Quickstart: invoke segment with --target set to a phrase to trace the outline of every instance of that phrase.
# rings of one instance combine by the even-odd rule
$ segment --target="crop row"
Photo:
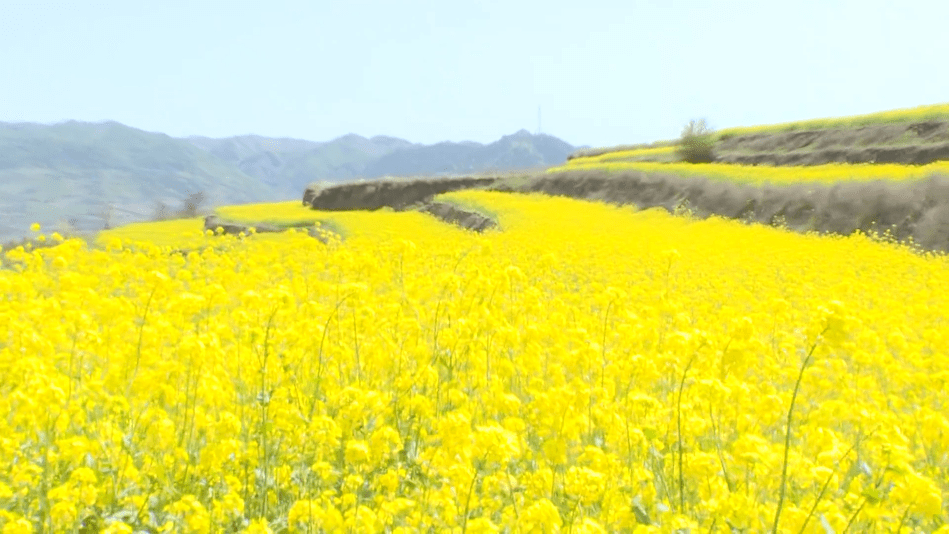
[[[907,122],[917,122],[937,120],[946,122],[950,113],[950,104],[934,104],[862,115],[808,120],[768,125],[727,128],[717,132],[717,138],[724,138],[742,135],[828,129],[837,128],[853,128],[884,123]]]
[[[647,173],[682,175],[759,184],[770,183],[776,184],[809,183],[832,183],[844,181],[873,181],[877,180],[900,181],[918,180],[932,176],[948,174],[948,163],[944,161],[919,166],[891,164],[830,164],[801,167],[752,166],[714,163],[704,164],[619,161],[608,153],[601,156],[574,158],[562,166],[549,169],[547,173],[593,169],[611,171],[639,171]]]

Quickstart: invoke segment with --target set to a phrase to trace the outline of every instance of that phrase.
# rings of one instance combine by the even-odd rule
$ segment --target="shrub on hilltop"
[[[715,141],[713,134],[713,130],[707,126],[705,119],[691,120],[683,129],[679,143],[676,150],[679,157],[682,161],[690,163],[707,163],[715,161],[714,147]]]
[[[204,213],[204,207],[208,199],[206,192],[199,191],[194,193],[190,193],[182,202],[180,209],[174,212],[171,211],[171,207],[160,200],[155,201],[151,221],[163,221],[178,218],[194,218]]]

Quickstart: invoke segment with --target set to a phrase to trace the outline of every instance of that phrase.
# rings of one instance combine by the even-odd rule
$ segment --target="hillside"
[[[717,149],[734,157],[733,164],[697,165],[675,162],[675,148],[670,142],[576,151],[565,165],[530,175],[499,177],[489,188],[497,191],[535,193],[635,206],[641,209],[657,208],[700,218],[719,216],[799,231],[851,235],[854,231],[888,233],[896,240],[911,240],[921,249],[946,253],[950,247],[948,232],[948,207],[950,200],[947,165],[947,120],[927,120],[909,123],[898,120],[833,119],[767,127],[751,127],[719,133]],[[347,184],[329,188],[307,188],[302,202],[322,210],[347,208],[340,198],[360,207],[380,192],[370,184]],[[397,201],[392,207],[430,200],[425,192],[412,197],[410,192],[426,190],[409,181],[388,194]],[[879,164],[849,166],[855,155],[874,154]],[[929,163],[925,165],[882,165],[889,158],[900,163]],[[907,118],[896,112],[885,112],[878,117]],[[321,195],[333,203],[315,201]]]
[[[947,161],[950,148],[950,129],[947,122],[950,109],[947,103],[850,117],[810,120],[781,124],[730,128],[713,133],[714,145],[713,149],[716,162],[749,165],[802,166],[832,163],[893,163],[923,165],[937,161]],[[568,157],[569,162],[579,163],[588,158],[599,158],[603,161],[641,161],[670,162],[678,159],[674,150],[677,140],[666,140],[653,143],[577,150]]]
[[[159,133],[146,132],[114,122],[90,123],[72,121],[51,125],[0,122],[0,243],[27,236],[29,225],[36,222],[47,228],[88,233],[109,226],[151,218],[160,202],[175,210],[191,192],[206,192],[209,206],[297,198],[309,183],[320,182],[340,182],[359,178],[463,172],[488,169],[504,172],[528,167],[539,168],[560,164],[575,147],[548,135],[535,136],[522,131],[487,145],[471,142],[447,143],[425,146],[385,135],[368,138],[350,134],[325,142],[249,135],[219,139],[203,137],[175,138]]]
[[[144,219],[151,215],[160,201],[175,208],[191,192],[205,191],[210,204],[226,204],[279,199],[271,189],[231,164],[213,156],[189,143],[160,133],[146,132],[114,122],[86,123],[72,121],[53,125],[0,123],[0,241],[24,235],[31,223],[36,222],[50,228],[62,227],[71,221],[76,231],[100,230],[107,215],[113,225]]]

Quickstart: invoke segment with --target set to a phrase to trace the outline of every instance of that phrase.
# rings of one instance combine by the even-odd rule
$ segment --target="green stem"
[[[261,367],[261,387],[259,396],[259,400],[261,407],[260,435],[263,482],[262,488],[261,517],[266,519],[268,511],[269,458],[269,444],[267,428],[268,412],[268,408],[270,400],[270,394],[267,389],[266,376],[269,351],[270,335],[274,318],[277,312],[276,307],[268,319],[265,331],[264,347],[263,354],[260,359]]]
[[[862,501],[860,506],[856,509],[854,513],[850,518],[846,526],[842,532],[842,534],[846,533],[850,528],[859,514],[863,509],[863,508],[868,502],[865,497]]]
[[[683,456],[684,458],[681,418],[681,404],[685,382],[689,370],[695,360],[695,353],[683,371],[679,387],[677,402],[677,435],[678,443],[679,495],[680,507],[679,511],[681,514],[685,513],[685,483],[683,467]]]
[[[463,534],[466,532],[467,527],[467,523],[471,498],[478,476],[478,470],[476,470],[471,483],[466,500],[463,516],[462,533]]]
[[[357,322],[355,314],[355,308],[351,310],[351,315],[353,322],[353,334],[354,354],[355,360],[357,381],[360,386],[362,385],[362,378],[358,337],[357,335],[358,331]]]
[[[808,515],[805,519],[799,532],[799,534],[803,534],[808,523],[815,512],[830,483],[834,477],[836,471],[832,470],[825,481],[819,494]],[[850,447],[840,458],[836,464],[840,464],[855,448],[857,444]]]
[[[321,386],[323,367],[323,352],[329,326],[338,313],[341,306],[351,295],[347,295],[338,300],[333,312],[327,319],[324,326],[318,351],[318,359],[316,383],[316,390],[312,398],[310,409],[308,415],[308,420],[312,420],[314,411],[319,397],[319,390]]]
[[[787,477],[787,472],[788,462],[792,432],[792,422],[793,412],[797,396],[805,369],[810,362],[815,350],[822,335],[828,330],[827,326],[817,337],[811,348],[802,363],[799,374],[794,387],[786,421],[786,435],[780,487],[779,499],[773,524],[772,533],[777,534],[781,513],[785,498]]]
[[[711,426],[714,432],[715,442],[718,456],[723,472],[723,478],[724,478],[730,493],[735,492],[735,485],[729,474],[721,446],[721,438],[719,426],[714,416],[712,404],[710,401],[709,406],[709,413]]]
[[[139,326],[139,332],[137,344],[135,366],[132,379],[134,380],[140,365],[141,349],[143,341],[143,336],[144,326],[147,320],[147,317],[150,310],[150,304],[158,287],[156,286],[149,295],[143,315],[142,322]],[[131,388],[131,382],[128,387]]]
[[[896,530],[896,534],[900,534],[900,532],[907,518],[909,512],[910,506],[908,506],[905,510],[905,511],[901,517],[899,524]]]

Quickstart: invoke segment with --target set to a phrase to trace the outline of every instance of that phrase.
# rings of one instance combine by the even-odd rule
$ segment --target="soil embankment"
[[[496,190],[535,192],[622,204],[634,204],[641,208],[663,207],[671,211],[684,206],[701,218],[714,215],[785,227],[793,230],[827,232],[847,235],[856,232],[888,232],[900,241],[912,238],[921,249],[948,252],[948,176],[937,176],[914,182],[843,182],[831,185],[814,183],[762,186],[672,175],[632,172],[616,173],[594,170],[577,170],[539,176],[529,182],[513,186],[497,185]],[[950,153],[950,126],[946,119],[872,124],[864,126],[791,131],[719,135],[714,150],[717,162],[748,165],[805,166],[833,163],[868,163],[926,164],[947,160]],[[674,145],[672,141],[579,151],[569,158],[600,155],[616,151]],[[635,157],[640,161],[670,161],[671,154]]]
[[[452,204],[435,202],[429,202],[418,210],[432,215],[445,222],[459,226],[465,229],[481,233],[489,229],[498,228],[497,222],[491,218],[477,212],[466,210]]]
[[[499,191],[533,192],[626,205],[631,203],[641,209],[662,207],[672,212],[686,207],[697,217],[719,216],[782,227],[801,232],[812,231],[851,235],[854,231],[888,233],[898,240],[912,239],[921,249],[948,252],[948,212],[950,189],[947,176],[936,176],[913,182],[845,182],[828,185],[813,183],[761,186],[701,178],[637,173],[609,173],[602,171],[573,171],[539,176],[520,187],[496,186]]]
[[[378,181],[335,185],[324,188],[308,187],[304,192],[303,205],[319,210],[332,211],[363,210],[376,210],[387,206],[399,211],[418,207],[430,201],[436,195],[459,190],[491,185],[496,178],[470,178],[451,178],[402,182],[394,182]]]
[[[853,129],[829,129],[805,131],[740,135],[720,139],[715,148],[718,162],[757,165],[761,164],[781,166],[816,165],[831,163],[888,163],[924,165],[937,161],[946,161],[950,152],[948,121],[921,122],[871,125]]]
[[[886,233],[901,241],[911,238],[920,249],[948,252],[948,217],[950,186],[946,175],[910,182],[843,182],[835,184],[806,183],[782,185],[771,184],[759,185],[674,175],[586,170],[546,174],[514,179],[490,178],[419,181],[414,182],[341,184],[322,190],[318,196],[308,191],[311,205],[330,206],[336,210],[377,209],[385,205],[398,209],[417,209],[473,231],[483,231],[498,224],[480,213],[471,212],[450,204],[432,202],[431,198],[437,193],[480,187],[503,192],[539,193],[625,205],[634,205],[641,209],[661,207],[671,212],[687,209],[696,217],[718,216],[781,227],[800,232],[811,231],[849,235],[856,231]]]
[[[360,210],[373,210],[389,207],[399,211],[414,209],[431,215],[447,223],[457,225],[464,229],[479,232],[498,227],[497,221],[478,212],[467,210],[452,204],[432,201],[435,195],[459,190],[490,186],[496,184],[497,178],[491,177],[470,178],[461,178],[422,180],[403,182],[377,182],[341,184],[320,189],[308,188],[304,194],[303,203],[315,209],[333,211]]]

